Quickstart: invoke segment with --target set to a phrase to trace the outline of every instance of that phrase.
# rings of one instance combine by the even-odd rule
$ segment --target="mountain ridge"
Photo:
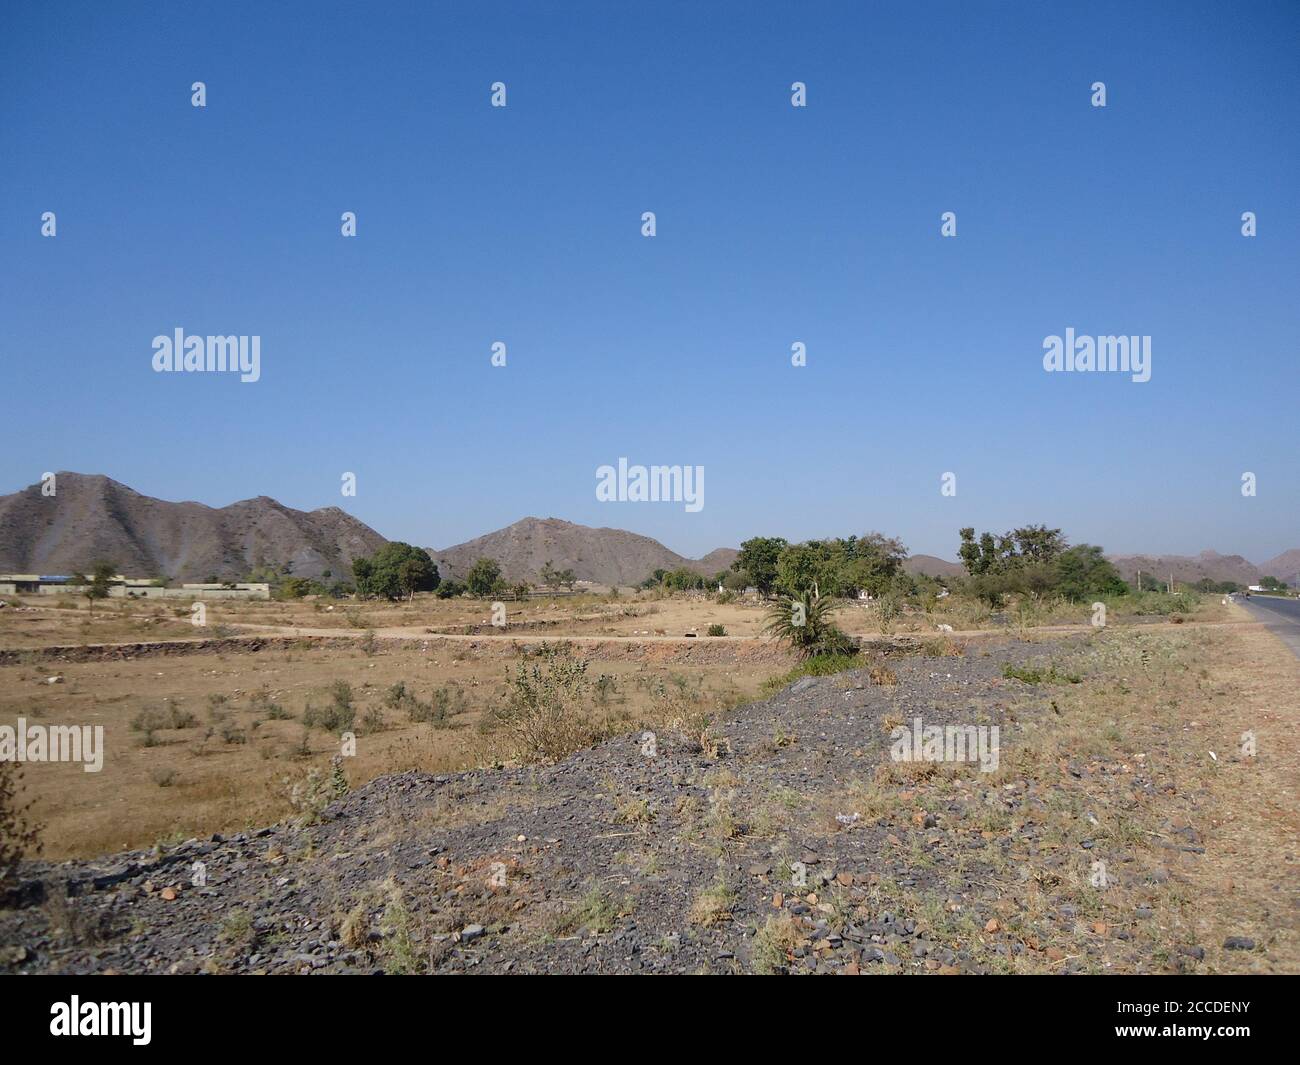
[[[291,565],[294,575],[319,578],[328,570],[336,576],[349,576],[352,558],[370,555],[386,542],[382,536],[336,506],[301,512],[264,495],[217,507],[193,501],[173,502],[146,496],[102,474],[55,473],[53,496],[43,495],[40,482],[0,498],[0,572],[84,573],[100,561],[110,561],[126,575],[167,577],[184,581],[243,578],[256,567]]]
[[[146,496],[103,474],[56,473],[54,496],[44,496],[39,482],[0,498],[0,571],[62,573],[85,571],[105,559],[130,576],[164,576],[179,580],[242,579],[254,568],[291,566],[294,575],[349,577],[353,558],[372,554],[389,540],[335,504],[302,512],[263,494],[218,507],[191,500],[173,502]],[[649,536],[610,527],[590,527],[559,518],[527,516],[505,527],[445,548],[426,548],[444,577],[462,579],[477,557],[495,558],[507,579],[538,582],[545,563],[573,571],[577,579],[605,585],[638,583],[657,569],[686,568],[709,577],[730,567],[739,551],[720,546],[697,560],[681,555]],[[1300,550],[1287,550],[1258,566],[1243,557],[1206,550],[1195,556],[1135,554],[1108,556],[1127,580],[1139,571],[1156,581],[1230,580],[1245,585],[1270,575],[1291,583],[1300,578]],[[960,575],[960,563],[920,553],[905,560],[906,571],[940,577]]]
[[[657,569],[687,569],[710,576],[728,568],[739,552],[732,548],[718,548],[697,560],[678,554],[651,537],[609,527],[590,527],[552,517],[544,519],[528,516],[500,529],[443,549],[428,549],[443,576],[460,580],[479,557],[489,557],[500,563],[505,579],[538,582],[542,568],[549,562],[557,569],[572,569],[578,579],[606,585],[635,585]]]

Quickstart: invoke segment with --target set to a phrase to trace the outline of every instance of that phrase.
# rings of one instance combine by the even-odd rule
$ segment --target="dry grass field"
[[[424,600],[402,606],[342,605],[331,612],[308,603],[220,603],[200,629],[158,603],[110,601],[89,614],[84,603],[64,608],[31,598],[0,613],[0,650],[16,651],[0,669],[0,724],[23,718],[44,725],[103,725],[105,741],[104,769],[92,774],[73,764],[28,765],[24,778],[49,858],[84,856],[269,823],[291,812],[292,786],[341,750],[337,729],[303,723],[309,707],[329,714],[341,698],[351,705],[357,751],[343,763],[353,786],[382,774],[410,769],[445,772],[500,760],[508,754],[485,728],[485,716],[504,696],[510,674],[540,642],[603,635],[637,627],[616,610],[597,616],[590,604],[558,599],[561,606],[522,604],[526,618],[546,625],[471,638],[442,638],[429,632],[454,632],[487,620],[485,604]],[[789,668],[792,660],[775,645],[715,640],[711,649],[651,639],[584,646],[594,700],[614,727],[628,728],[679,711],[684,704],[713,713],[755,696],[763,680]],[[303,636],[255,651],[233,639],[200,653],[163,653],[169,642],[266,631],[252,626],[274,626],[276,634],[307,630],[336,634],[339,641]],[[80,660],[49,658],[40,649],[78,644],[159,644]],[[689,606],[673,604],[677,626],[688,624]],[[695,614],[703,634],[715,610]]]
[[[508,760],[511,753],[492,728],[492,710],[504,700],[513,671],[540,645],[567,641],[588,664],[593,704],[611,729],[629,729],[687,713],[710,715],[755,697],[764,682],[791,669],[793,658],[762,634],[764,611],[761,603],[692,597],[664,598],[626,593],[507,602],[507,629],[492,627],[490,603],[422,597],[400,605],[345,601],[221,602],[209,604],[206,628],[190,625],[187,603],[109,600],[89,610],[83,600],[28,597],[0,611],[0,722],[104,726],[106,764],[98,774],[71,764],[28,765],[24,776],[48,858],[85,856],[269,823],[291,812],[293,786],[340,751],[341,720],[357,735],[355,755],[342,761],[353,787],[383,773],[415,769],[445,772]],[[944,623],[961,633],[1086,627],[1088,613],[992,619],[978,608],[940,600],[931,614],[913,612],[882,626],[872,606],[851,605],[838,612],[840,625],[853,634],[933,634]],[[50,647],[131,645],[92,654],[55,655]],[[1201,620],[1223,620],[1226,610],[1214,599]],[[277,637],[254,650],[244,637]],[[712,625],[723,625],[726,636],[706,636]],[[197,650],[183,642],[214,641]]]

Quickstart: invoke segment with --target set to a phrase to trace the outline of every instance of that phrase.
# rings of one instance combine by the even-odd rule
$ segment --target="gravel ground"
[[[905,657],[888,661],[898,683],[864,670],[796,682],[770,699],[740,707],[712,727],[717,749],[661,733],[649,758],[641,734],[619,737],[551,766],[489,769],[447,776],[407,773],[378,779],[326,807],[318,824],[292,823],[94,861],[26,865],[23,906],[0,913],[0,968],[13,972],[132,973],[613,972],[973,973],[1006,970],[1015,954],[1042,953],[1062,971],[1156,969],[1142,937],[1122,928],[1091,937],[1068,892],[1050,893],[1077,857],[1043,841],[1044,785],[971,767],[909,776],[889,761],[890,729],[901,722],[999,725],[1003,760],[1037,716],[1053,713],[1050,689],[1003,678],[1003,663],[1069,656],[1077,639],[1047,644],[1002,640],[958,657]],[[1006,886],[1030,878],[1045,886],[1054,903],[1028,923]],[[1009,819],[1014,830],[982,831],[988,817]],[[1106,782],[1105,766],[1068,769]],[[195,862],[203,864],[207,883],[194,885]],[[1126,776],[1125,788],[1146,787],[1141,777]]]

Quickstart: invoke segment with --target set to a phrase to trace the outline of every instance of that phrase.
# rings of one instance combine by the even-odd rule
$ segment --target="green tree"
[[[484,557],[475,561],[466,576],[465,585],[470,595],[480,598],[484,598],[495,594],[502,585],[500,565],[494,560]]]
[[[968,527],[960,530],[959,556],[969,576],[968,589],[994,606],[1000,605],[1005,594],[1017,591],[1039,597],[1053,590],[1058,578],[1056,563],[1068,544],[1060,530],[1038,525],[1021,527],[998,536],[985,531],[976,540],[975,529]]]
[[[803,544],[789,545],[782,549],[778,557],[775,586],[784,594],[797,597],[807,592],[823,595],[840,595],[840,575],[842,570],[843,556],[830,542],[810,541]]]
[[[661,586],[667,571],[661,568],[656,568],[651,574],[640,583],[639,587],[643,589],[648,589]]]
[[[89,601],[92,612],[95,600],[104,599],[109,596],[109,591],[116,573],[116,567],[113,563],[101,562],[96,564],[93,568],[89,583],[85,584],[83,593]]]
[[[746,571],[760,593],[764,595],[770,595],[777,581],[777,565],[780,554],[788,546],[785,538],[754,537],[742,543],[739,554],[732,564],[732,569]]]
[[[725,590],[736,592],[742,592],[753,583],[747,571],[734,569],[725,572],[721,577],[721,582]]]
[[[902,565],[909,552],[900,540],[874,532],[861,537],[852,537],[838,543],[845,561],[840,576],[841,594],[854,595],[862,591],[878,597],[893,589],[897,591],[899,578],[903,573]]]
[[[684,567],[680,567],[662,575],[663,586],[671,590],[688,590],[699,589],[705,586],[705,578],[696,572]]]
[[[364,558],[355,558],[352,563],[353,575],[357,594],[363,599],[368,598],[373,594],[371,590],[371,581],[374,567],[370,559]]]
[[[1016,546],[1016,554],[1027,563],[1036,563],[1049,564],[1055,561],[1066,548],[1067,542],[1060,529],[1049,529],[1044,525],[1018,528],[1008,535],[1013,538]]]
[[[413,598],[415,591],[435,591],[441,581],[438,569],[426,551],[403,542],[394,541],[386,544],[368,559],[355,559],[352,565],[358,593],[364,598],[374,597],[395,600],[406,597]]]
[[[552,560],[548,560],[541,569],[540,574],[540,579],[543,585],[553,591],[557,590],[563,584],[560,571],[556,569]]]
[[[276,599],[293,599],[300,598],[309,594],[321,594],[324,589],[322,585],[306,578],[286,576],[279,581],[276,595]]]
[[[1087,600],[1100,596],[1124,594],[1127,587],[1112,563],[1104,557],[1102,548],[1096,545],[1080,544],[1066,550],[1056,559],[1053,589],[1057,594],[1073,601]]]

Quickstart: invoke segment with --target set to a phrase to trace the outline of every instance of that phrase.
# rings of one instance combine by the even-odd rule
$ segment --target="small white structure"
[[[202,583],[184,584],[179,587],[161,587],[151,578],[131,578],[118,574],[109,581],[108,597],[120,598],[233,599],[270,599],[270,587],[269,583]],[[80,594],[86,586],[72,583],[69,575],[0,574],[0,594],[35,594],[39,595]]]

